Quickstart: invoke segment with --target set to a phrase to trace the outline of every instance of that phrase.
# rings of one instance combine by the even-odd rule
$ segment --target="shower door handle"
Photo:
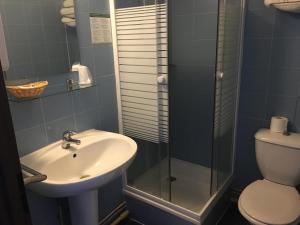
[[[224,72],[220,71],[219,70],[216,74],[216,76],[218,80],[222,80],[224,76]]]
[[[163,85],[168,83],[168,78],[166,74],[164,74],[157,77],[157,83]]]

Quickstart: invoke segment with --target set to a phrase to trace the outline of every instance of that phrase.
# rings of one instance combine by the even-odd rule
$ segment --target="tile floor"
[[[245,219],[244,218],[239,212],[237,204],[238,203],[232,202],[229,206],[225,213],[221,219],[217,224],[218,225],[250,225],[250,223]]]

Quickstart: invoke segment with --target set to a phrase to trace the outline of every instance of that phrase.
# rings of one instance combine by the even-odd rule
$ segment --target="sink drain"
[[[83,175],[79,178],[81,179],[85,179],[84,178],[90,177],[90,175]]]

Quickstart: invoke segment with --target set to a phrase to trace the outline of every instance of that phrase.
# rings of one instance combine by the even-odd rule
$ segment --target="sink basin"
[[[124,173],[133,160],[137,150],[137,145],[133,140],[123,135],[119,134],[96,130],[89,130],[73,136],[81,141],[81,145],[72,144],[70,149],[63,149],[61,146],[62,141],[51,144],[21,158],[21,163],[43,174],[47,175],[47,179],[42,182],[29,185],[30,189],[44,196],[51,197],[65,197],[77,195],[83,192],[96,189],[105,184],[114,178]]]
[[[38,150],[21,158],[21,163],[26,166],[42,174],[47,175],[47,179],[41,182],[28,185],[28,188],[44,196],[51,197],[68,197],[69,201],[69,206],[71,214],[72,225],[98,225],[98,188],[118,176],[124,173],[135,157],[137,150],[137,144],[131,139],[123,135],[114,133],[96,130],[89,130],[78,134],[72,137],[81,141],[80,145],[72,144],[68,150],[61,147],[62,141],[56,142]]]

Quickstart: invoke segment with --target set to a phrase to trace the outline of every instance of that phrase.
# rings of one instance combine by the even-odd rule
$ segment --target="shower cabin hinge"
[[[167,178],[170,182],[174,182],[178,179],[176,177],[170,176],[171,177]]]

